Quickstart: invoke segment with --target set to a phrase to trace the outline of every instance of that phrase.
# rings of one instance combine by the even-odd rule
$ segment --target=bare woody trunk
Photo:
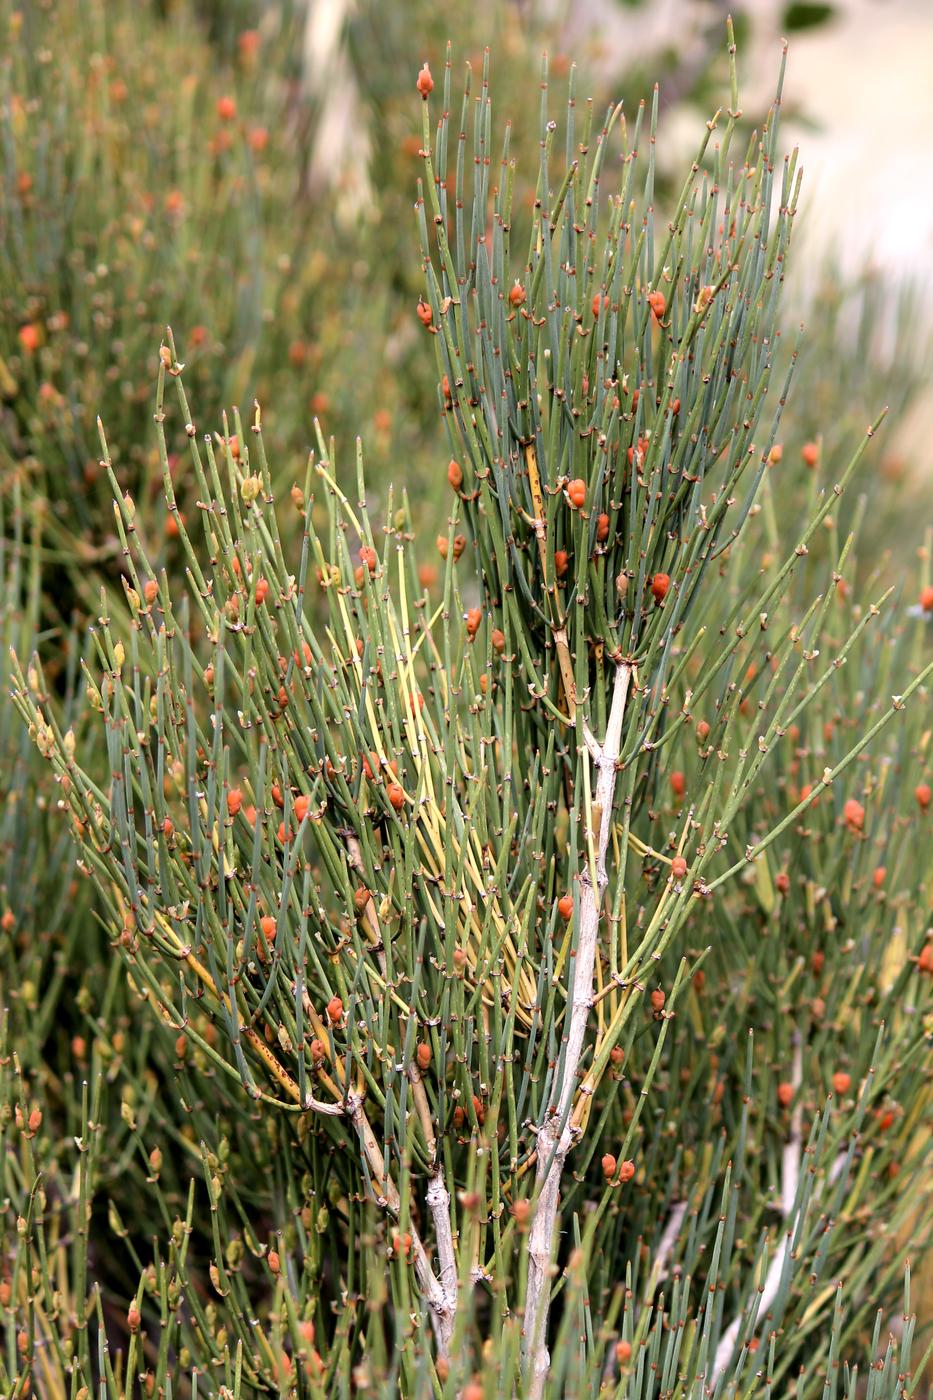
[[[529,1240],[529,1263],[524,1322],[524,1360],[530,1398],[540,1398],[550,1363],[547,1336],[550,1296],[549,1281],[555,1248],[562,1173],[575,1136],[571,1124],[572,1108],[592,1000],[601,899],[607,882],[605,859],[611,827],[617,763],[631,671],[629,665],[621,662],[616,669],[612,699],[606,734],[600,747],[585,730],[587,747],[599,772],[592,814],[598,822],[594,886],[588,861],[580,879],[579,930],[574,967],[572,996],[563,1065],[553,1098],[538,1129],[536,1161],[536,1203]]]

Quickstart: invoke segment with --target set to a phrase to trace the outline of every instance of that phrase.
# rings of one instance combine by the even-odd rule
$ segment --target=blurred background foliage
[[[534,153],[542,49],[549,50],[552,89],[569,80],[572,39],[578,95],[593,96],[596,113],[621,96],[629,113],[658,79],[663,122],[684,106],[707,114],[724,88],[723,7],[706,6],[688,39],[647,55],[606,52],[594,36],[572,36],[571,6],[484,0],[450,10],[429,0],[364,0],[307,7],[296,0],[0,0],[0,560],[4,691],[10,649],[40,651],[70,727],[82,736],[84,700],[78,665],[88,627],[121,588],[121,554],[95,420],[104,420],[118,478],[161,546],[155,562],[177,572],[183,564],[164,506],[151,412],[163,327],[172,326],[199,432],[223,431],[223,413],[258,399],[278,493],[303,480],[315,419],[347,449],[361,435],[374,499],[393,481],[408,491],[416,524],[428,540],[443,526],[450,501],[441,394],[415,307],[424,284],[413,208],[421,140],[412,82],[424,59],[440,74],[449,36],[479,76],[483,48],[492,48],[494,109],[513,118],[513,150]],[[205,1063],[192,1075],[172,1035],[144,1018],[104,932],[32,745],[8,706],[0,710],[0,978],[4,1126],[19,1103],[41,1113],[34,1136],[6,1156],[3,1286],[22,1236],[19,1219],[43,1219],[61,1303],[100,1283],[102,1333],[118,1348],[126,1343],[126,1310],[151,1259],[139,1240],[172,1231],[176,1213],[217,1169],[243,1193],[233,1208],[266,1236],[285,1229],[298,1208],[282,1175],[278,1148],[246,1113],[222,1120]],[[914,293],[869,272],[854,282],[839,279],[831,255],[795,296],[804,332],[775,475],[775,529],[801,518],[819,485],[834,479],[882,404],[902,419],[923,387],[930,362]],[[837,535],[857,510],[863,528],[856,568],[877,585],[892,581],[912,603],[916,584],[918,460],[909,447],[892,449],[890,430],[866,461],[850,496]],[[98,1246],[90,1255],[91,1280],[81,1275],[69,1236],[86,1208]],[[787,5],[788,32],[832,22],[833,5]],[[190,1220],[190,1261],[203,1271],[211,1252],[209,1212]],[[51,1346],[43,1394],[69,1394],[65,1363]],[[533,197],[534,154],[518,170],[514,204],[520,215]],[[183,512],[198,510],[193,484],[181,466],[174,481]],[[736,15],[740,57],[756,15],[752,4]],[[173,422],[173,463],[184,460],[185,430]]]

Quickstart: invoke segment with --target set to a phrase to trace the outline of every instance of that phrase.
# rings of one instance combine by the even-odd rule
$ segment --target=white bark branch
[[[785,1224],[784,1234],[779,1247],[769,1266],[759,1297],[756,1312],[756,1321],[767,1314],[779,1290],[781,1279],[793,1237],[793,1213],[798,1187],[802,1155],[802,1104],[800,1100],[800,1089],[802,1082],[802,1049],[798,1038],[795,1044],[792,1074],[795,1102],[791,1119],[790,1134],[782,1153],[781,1208]],[[732,1321],[718,1343],[713,1366],[713,1380],[731,1361],[744,1315],[739,1313]]]
[[[649,1297],[657,1284],[667,1277],[667,1262],[677,1240],[687,1209],[687,1201],[681,1201],[673,1205],[653,1261],[648,1290]]]
[[[438,1165],[428,1185],[426,1196],[434,1227],[440,1275],[440,1281],[445,1300],[445,1309],[438,1319],[438,1344],[443,1355],[448,1355],[455,1321],[458,1297],[458,1275],[450,1214],[450,1196],[445,1184],[442,1168]]]
[[[453,1312],[447,1291],[434,1273],[422,1242],[413,1222],[409,1227],[414,1269],[419,1288],[427,1304],[435,1334],[439,1354],[446,1357],[453,1328]],[[362,1098],[359,1094],[349,1093],[346,1100],[347,1112],[356,1129],[380,1202],[393,1217],[398,1218],[401,1204],[398,1191],[392,1179],[384,1171],[383,1154],[364,1110]],[[451,1297],[456,1298],[456,1286]]]
[[[605,737],[601,748],[583,728],[587,749],[597,768],[598,776],[593,808],[599,812],[599,829],[596,850],[596,885],[594,889],[588,863],[580,879],[579,928],[574,966],[572,995],[562,1067],[553,1099],[538,1127],[536,1162],[536,1201],[528,1245],[529,1261],[523,1332],[523,1351],[530,1400],[540,1400],[550,1363],[547,1334],[550,1294],[549,1282],[555,1245],[561,1181],[564,1165],[575,1137],[571,1124],[571,1113],[592,1000],[600,908],[607,879],[605,861],[611,827],[616,774],[631,668],[622,662],[616,668],[612,700]]]
[[[425,1134],[429,1152],[434,1160],[434,1166],[426,1194],[427,1204],[433,1221],[441,1285],[445,1298],[445,1310],[438,1318],[437,1326],[439,1347],[444,1355],[448,1354],[452,1337],[458,1299],[458,1274],[450,1215],[450,1196],[444,1180],[443,1170],[436,1157],[436,1140],[422,1077],[414,1061],[409,1067],[409,1076],[416,1105]]]

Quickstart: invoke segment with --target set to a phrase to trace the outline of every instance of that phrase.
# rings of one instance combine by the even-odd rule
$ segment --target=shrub
[[[157,566],[157,549],[100,445],[115,501],[127,606],[95,627],[96,664],[85,667],[89,705],[101,715],[107,762],[66,740],[38,660],[27,675],[16,665],[14,700],[49,764],[131,984],[229,1114],[250,1110],[265,1137],[279,1224],[264,1240],[242,1206],[241,1181],[206,1157],[214,1302],[204,1305],[184,1254],[184,1223],[165,1261],[144,1273],[129,1312],[128,1374],[141,1328],[159,1355],[153,1386],[170,1375],[172,1355],[197,1364],[204,1388],[322,1392],[351,1385],[385,1394],[763,1393],[794,1377],[801,1394],[836,1372],[843,1354],[865,1357],[873,1397],[897,1395],[910,1371],[914,1321],[884,1340],[873,1309],[897,1307],[903,1284],[891,1237],[925,1214],[922,1157],[908,1134],[928,1101],[922,1007],[929,1003],[927,807],[914,794],[923,775],[924,619],[891,614],[889,598],[861,610],[846,597],[852,542],[836,536],[838,503],[878,424],[795,530],[775,541],[773,514],[762,509],[777,440],[785,378],[775,378],[782,280],[797,196],[796,158],[777,156],[777,108],[735,161],[735,76],[723,128],[714,120],[664,226],[654,220],[655,111],[628,130],[614,109],[596,133],[571,104],[563,160],[543,103],[538,182],[523,255],[513,257],[512,170],[507,137],[494,189],[491,115],[484,85],[457,122],[448,69],[434,133],[424,80],[423,290],[420,321],[433,353],[451,463],[451,514],[430,561],[416,538],[406,497],[390,498],[380,523],[367,508],[360,451],[352,487],[319,428],[311,465],[278,505],[259,409],[220,438],[188,434],[198,511],[185,520],[177,508],[167,436],[173,387],[181,426],[192,422],[183,371],[170,338],[162,346],[155,416],[168,516],[176,522],[185,580]],[[605,196],[607,156],[620,141],[620,186]],[[300,548],[288,553],[288,519],[298,519]],[[890,637],[879,646],[880,609],[889,608]]]

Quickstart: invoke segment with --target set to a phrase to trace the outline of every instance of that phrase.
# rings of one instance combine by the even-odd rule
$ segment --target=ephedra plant
[[[666,218],[654,212],[655,105],[629,123],[614,109],[600,126],[571,99],[559,138],[543,75],[538,190],[519,252],[508,135],[494,158],[486,77],[456,112],[448,63],[438,119],[428,66],[421,71],[424,179],[417,205],[426,280],[417,313],[437,364],[438,403],[449,438],[450,527],[428,551],[413,536],[404,491],[371,513],[362,472],[342,473],[323,434],[289,501],[275,501],[259,410],[214,434],[197,431],[171,333],[160,351],[155,419],[165,492],[187,563],[184,580],[159,571],[130,497],[114,493],[128,607],[97,622],[86,689],[106,733],[108,764],[95,765],[60,727],[38,659],[16,674],[15,701],[48,761],[131,986],[230,1112],[249,1111],[283,1147],[269,1199],[295,1201],[294,1219],[271,1240],[223,1200],[237,1185],[210,1175],[212,1305],[166,1308],[157,1270],[133,1305],[131,1330],[158,1334],[161,1373],[194,1325],[200,1388],[310,1394],[506,1395],[767,1393],[785,1378],[802,1395],[839,1384],[842,1361],[864,1365],[872,1398],[905,1393],[914,1329],[896,1238],[910,1223],[923,1244],[922,1154],[911,1146],[926,1104],[923,999],[929,997],[928,891],[920,720],[930,670],[922,615],[878,637],[885,608],[844,604],[853,540],[835,538],[834,508],[875,429],[806,519],[779,529],[779,419],[788,381],[773,382],[782,286],[799,183],[795,155],[779,156],[777,103],[741,152],[736,77]],[[888,841],[880,804],[919,853],[895,916],[860,853]],[[168,454],[185,437],[198,518],[178,512]],[[892,734],[882,776],[869,769],[868,745]],[[280,1359],[257,1340],[255,1314],[264,1310]]]

